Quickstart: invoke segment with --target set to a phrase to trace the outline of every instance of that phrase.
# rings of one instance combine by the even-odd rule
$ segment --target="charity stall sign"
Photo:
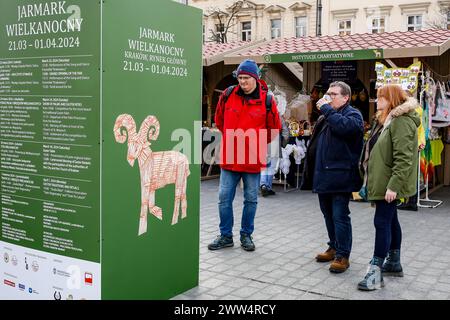
[[[348,83],[354,83],[357,78],[357,65],[356,61],[326,61],[321,63],[322,78],[322,83],[331,83],[335,81],[342,81]]]
[[[279,54],[267,54],[263,57],[265,63],[274,63],[297,62],[308,62],[329,61],[352,60],[368,60],[383,59],[383,49],[370,49],[366,50],[352,50],[332,51],[310,52],[299,52],[295,53]]]

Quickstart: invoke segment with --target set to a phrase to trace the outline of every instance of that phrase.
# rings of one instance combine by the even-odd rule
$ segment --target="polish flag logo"
[[[92,273],[88,273],[86,272],[84,277],[85,283],[85,285],[92,285],[93,281],[93,277]]]

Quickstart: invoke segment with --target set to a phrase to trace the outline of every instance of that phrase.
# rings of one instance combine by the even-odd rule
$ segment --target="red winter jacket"
[[[260,80],[257,89],[259,92],[259,99],[246,98],[241,88],[237,85],[227,99],[225,97],[226,91],[223,92],[220,98],[216,109],[215,120],[216,125],[222,134],[220,166],[224,169],[239,172],[258,173],[266,166],[267,144],[274,139],[278,135],[281,128],[281,124],[275,100],[272,97],[271,112],[266,113],[266,103],[267,87],[264,82]]]

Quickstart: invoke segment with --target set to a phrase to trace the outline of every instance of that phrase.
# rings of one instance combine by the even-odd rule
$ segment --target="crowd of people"
[[[400,259],[402,232],[397,213],[397,202],[416,195],[418,156],[418,129],[422,121],[416,111],[419,103],[396,85],[385,85],[377,90],[377,112],[368,139],[364,142],[364,122],[360,111],[351,105],[351,89],[347,83],[337,81],[330,84],[328,91],[315,105],[320,116],[317,120],[308,145],[302,178],[302,186],[309,186],[318,196],[320,209],[323,215],[328,237],[328,248],[315,256],[317,263],[331,262],[329,269],[331,273],[343,273],[349,268],[352,245],[352,230],[349,203],[353,192],[359,192],[362,198],[372,202],[375,207],[374,221],[375,233],[374,253],[364,277],[358,284],[358,289],[369,291],[384,287],[383,276],[403,277],[403,271]],[[252,60],[244,60],[235,72],[239,84],[225,91],[221,96],[217,106],[215,120],[217,127],[222,133],[219,197],[220,234],[208,247],[211,251],[233,246],[233,202],[238,183],[242,178],[244,190],[244,203],[240,233],[241,247],[247,251],[255,251],[253,236],[259,189],[262,196],[270,195],[273,172],[273,161],[268,154],[267,145],[278,138],[282,147],[286,144],[286,125],[278,113],[275,99],[270,93],[265,82],[261,79],[257,64]]]

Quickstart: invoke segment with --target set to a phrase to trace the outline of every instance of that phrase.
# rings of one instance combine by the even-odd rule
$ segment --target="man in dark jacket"
[[[334,260],[330,266],[330,272],[339,273],[346,271],[349,266],[349,259],[352,243],[352,231],[349,206],[351,192],[359,191],[362,183],[358,169],[358,162],[362,150],[364,125],[361,113],[350,105],[351,89],[345,82],[332,82],[327,92],[329,97],[320,99],[316,104],[322,115],[318,120],[309,147],[305,172],[314,172],[308,176],[312,181],[312,191],[318,194],[320,207],[324,217],[329,239],[329,249],[315,257],[318,262],[326,262]]]

